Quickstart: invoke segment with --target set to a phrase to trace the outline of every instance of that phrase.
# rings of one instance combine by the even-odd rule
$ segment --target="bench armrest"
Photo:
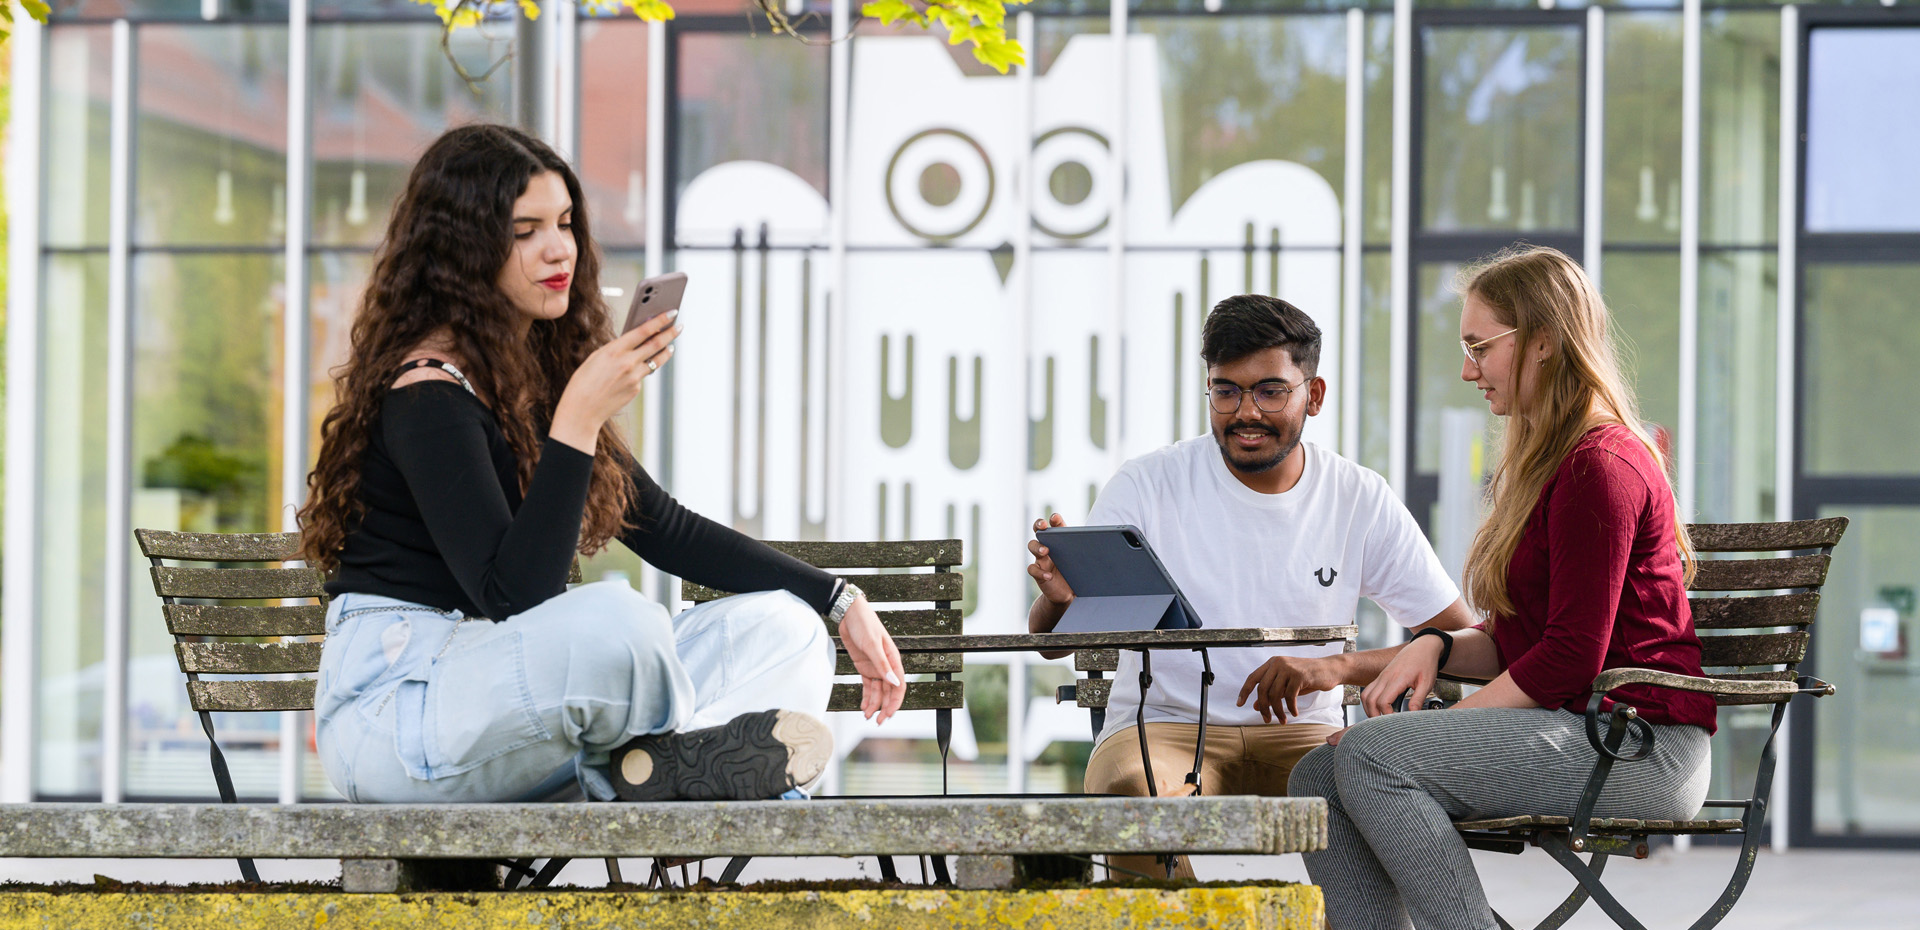
[[[1804,692],[1820,696],[1832,695],[1834,687],[1823,681],[1806,677],[1793,681],[1767,680],[1740,680],[1693,676],[1642,668],[1617,668],[1604,671],[1594,680],[1591,691],[1595,694],[1604,694],[1626,685],[1643,684],[1701,693],[1734,696],[1785,696]]]

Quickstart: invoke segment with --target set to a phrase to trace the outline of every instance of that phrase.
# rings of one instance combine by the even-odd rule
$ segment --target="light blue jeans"
[[[820,616],[784,590],[740,595],[696,606],[675,617],[619,580],[580,586],[499,623],[377,595],[345,594],[331,601],[316,697],[316,743],[326,774],[343,797],[355,802],[485,802],[614,798],[606,772],[610,751],[638,735],[716,726],[742,713],[783,708],[823,717],[831,690],[835,651]]]

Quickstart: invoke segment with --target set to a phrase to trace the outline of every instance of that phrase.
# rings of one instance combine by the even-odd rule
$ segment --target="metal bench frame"
[[[1591,898],[1623,930],[1646,930],[1600,881],[1609,856],[1647,857],[1653,835],[1740,836],[1743,848],[1728,883],[1708,910],[1691,924],[1692,930],[1708,930],[1723,921],[1747,886],[1763,837],[1777,758],[1775,741],[1790,700],[1797,695],[1829,696],[1834,686],[1798,672],[1834,549],[1849,523],[1846,517],[1778,523],[1693,525],[1689,531],[1698,553],[1806,553],[1781,557],[1700,561],[1690,592],[1776,592],[1752,597],[1690,597],[1695,627],[1702,632],[1702,666],[1711,671],[1704,678],[1631,667],[1607,670],[1594,680],[1586,712],[1586,733],[1599,758],[1571,816],[1533,815],[1455,822],[1468,847],[1518,854],[1529,844],[1545,850],[1577,880],[1574,891],[1535,928],[1549,930],[1562,926]],[[1607,694],[1625,685],[1651,685],[1713,695],[1720,706],[1773,704],[1769,734],[1761,750],[1753,793],[1746,799],[1705,801],[1704,808],[1740,809],[1741,817],[1674,821],[1591,817],[1594,806],[1614,765],[1637,762],[1651,754],[1653,730],[1630,705],[1607,705]],[[1619,752],[1630,729],[1640,740],[1633,753]],[[1496,913],[1501,928],[1512,926]]]

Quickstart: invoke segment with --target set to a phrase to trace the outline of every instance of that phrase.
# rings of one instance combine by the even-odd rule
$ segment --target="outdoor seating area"
[[[0,288],[0,930],[313,928],[1275,930],[1909,929],[1920,894],[1920,568],[1920,313],[1920,5],[1774,0],[518,0],[20,0],[1,24]]]

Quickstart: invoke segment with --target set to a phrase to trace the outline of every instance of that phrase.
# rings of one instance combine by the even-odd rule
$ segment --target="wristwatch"
[[[864,592],[857,585],[843,581],[841,587],[832,604],[825,618],[828,623],[839,624],[856,599],[864,596]]]

